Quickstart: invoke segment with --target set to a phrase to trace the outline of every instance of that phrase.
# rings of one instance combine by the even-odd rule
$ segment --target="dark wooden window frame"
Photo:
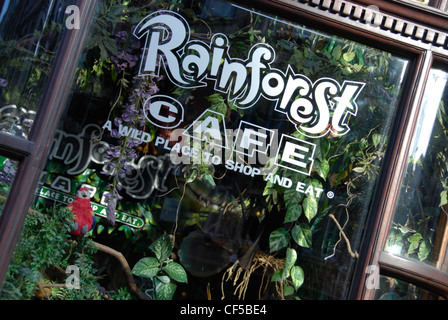
[[[80,8],[80,29],[65,30],[53,65],[52,71],[50,75],[28,140],[5,134],[0,132],[0,154],[16,160],[20,163],[13,183],[0,219],[0,284],[2,284],[23,225],[24,220],[34,196],[40,175],[46,162],[52,139],[70,93],[74,74],[82,53],[82,47],[94,14],[97,0],[77,0],[72,3]]]
[[[389,34],[397,26],[392,24],[388,30],[362,25],[359,21],[365,13],[364,7],[373,4],[367,0],[358,0],[350,2],[343,0],[257,0],[250,3],[255,7],[291,20],[303,24],[406,57],[410,62],[410,74],[405,85],[404,100],[399,107],[380,177],[379,185],[366,229],[350,296],[351,299],[373,299],[374,291],[366,288],[366,268],[370,265],[378,265],[382,274],[396,277],[414,283],[448,298],[448,275],[440,270],[385,253],[383,249],[386,241],[406,162],[413,131],[414,131],[427,78],[434,61],[446,59],[448,55],[446,50],[447,41],[432,30],[426,30],[415,39],[415,31],[407,37],[397,32],[395,37]],[[0,219],[0,283],[2,283],[22,227],[26,214],[33,199],[40,174],[45,164],[54,134],[70,93],[74,73],[81,54],[82,46],[92,21],[97,0],[78,0],[74,3],[79,6],[81,14],[81,30],[66,30],[44,95],[29,140],[26,140],[0,133],[0,154],[19,161],[20,165]],[[374,3],[382,9],[399,17],[411,19],[416,23],[443,31],[448,31],[448,21],[444,15],[425,10],[418,10],[402,5],[379,0]],[[244,5],[247,1],[235,0]]]
[[[401,141],[401,146],[396,148],[396,163],[390,167],[389,182],[387,185],[389,189],[383,191],[382,199],[381,203],[383,207],[378,209],[379,215],[384,214],[385,218],[380,224],[377,220],[376,229],[377,233],[375,249],[376,249],[374,261],[378,264],[383,274],[401,279],[426,289],[448,299],[448,273],[426,264],[414,261],[382,251],[385,246],[392,221],[395,204],[397,200],[404,170],[407,164],[407,158],[417,120],[422,98],[425,90],[425,84],[431,68],[435,66],[447,65],[448,61],[448,57],[427,52],[426,61],[422,61],[420,80],[418,84],[416,95],[417,99],[414,102],[414,113],[411,117],[407,128]],[[374,291],[365,289],[364,298],[373,298]]]

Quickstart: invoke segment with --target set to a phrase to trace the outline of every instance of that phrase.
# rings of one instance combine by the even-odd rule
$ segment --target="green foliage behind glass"
[[[67,276],[57,269],[64,270],[70,265],[78,266],[80,274],[80,289],[61,289],[53,290],[53,294],[48,299],[78,300],[99,299],[99,296],[92,257],[97,250],[90,239],[85,237],[79,237],[73,238],[70,234],[70,229],[72,213],[64,208],[55,208],[55,210],[42,213],[33,210],[27,216],[23,230],[7,273],[6,279],[0,292],[0,299],[5,300],[29,300],[35,298],[35,290],[38,290],[37,283],[65,283]]]

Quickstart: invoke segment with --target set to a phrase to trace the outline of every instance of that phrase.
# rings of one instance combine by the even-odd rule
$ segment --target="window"
[[[344,2],[338,10],[336,3],[286,5],[281,1],[257,1],[252,7],[236,2],[215,0],[146,3],[116,1],[80,2],[69,11],[65,2],[52,2],[37,29],[43,30],[32,44],[46,49],[24,58],[29,64],[17,64],[8,56],[0,86],[2,118],[1,168],[10,182],[1,185],[6,202],[0,224],[3,242],[18,245],[5,252],[3,296],[16,299],[19,290],[23,300],[37,297],[49,299],[191,299],[309,299],[404,298],[403,287],[412,288],[412,298],[445,296],[445,236],[444,207],[446,200],[444,158],[444,107],[446,71],[432,64],[433,53],[407,39],[395,44],[382,27],[368,25],[366,29],[379,28],[367,37],[360,32],[365,25],[348,26],[344,17],[360,11]],[[48,233],[48,241],[30,242],[33,232]],[[20,206],[16,202],[19,192],[27,192],[28,203]],[[67,19],[75,19],[80,13],[80,28],[66,26]],[[11,19],[12,5],[3,4],[4,19]],[[19,239],[7,234],[7,227],[23,231]],[[422,281],[433,268],[437,276],[435,282]],[[49,69],[47,76],[37,77],[44,62]],[[29,277],[19,274],[22,266],[31,270]],[[16,39],[8,44],[15,50],[21,48]],[[68,249],[64,237],[77,240]],[[430,137],[422,128],[435,127]],[[52,270],[55,274],[41,274],[42,269]],[[430,189],[421,184],[435,180]],[[44,43],[59,45],[50,50]],[[49,41],[54,33],[61,40]],[[336,30],[334,21],[344,21]],[[45,154],[34,160],[41,148]],[[327,16],[339,12],[337,20]],[[404,276],[409,267],[413,276]],[[14,8],[24,10],[17,1]]]
[[[443,70],[432,69],[430,73],[419,119],[415,130],[413,142],[409,154],[408,163],[399,196],[393,222],[385,250],[390,253],[424,262],[446,271],[445,256],[445,233],[446,215],[444,206],[447,204],[445,176],[446,169],[444,133],[446,127],[444,106],[447,75]]]
[[[445,182],[446,176],[445,145],[443,141],[446,129],[445,109],[447,73],[443,69],[433,68],[429,74],[420,112],[409,153],[406,167],[387,241],[384,250],[389,254],[410,260],[426,264],[432,268],[423,268],[424,272],[431,275],[435,279],[443,279],[447,277],[446,254],[446,187]],[[409,265],[420,266],[414,263]],[[419,275],[422,271],[416,271]]]
[[[381,276],[380,281],[380,288],[376,291],[375,295],[375,299],[382,300],[436,300],[441,298],[440,296],[434,293],[417,286],[411,283],[409,283],[389,277]]]
[[[443,0],[406,0],[404,1],[400,1],[411,5],[413,5],[426,6],[438,9],[443,11],[447,11],[448,7],[448,2]]]
[[[64,16],[58,13],[63,6],[63,2],[44,4],[37,2],[30,4],[18,1],[8,1],[2,5],[0,36],[2,42],[1,65],[1,71],[2,77],[0,86],[2,91],[0,99],[2,120],[1,131],[9,134],[27,139],[40,104],[40,99],[48,82],[48,78],[54,65],[55,54],[62,35],[60,25]]]

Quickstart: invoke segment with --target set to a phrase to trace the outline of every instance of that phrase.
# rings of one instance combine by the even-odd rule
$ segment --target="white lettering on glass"
[[[275,51],[269,44],[257,43],[250,48],[247,59],[232,58],[229,53],[229,41],[225,34],[217,33],[212,38],[210,44],[197,40],[190,40],[190,28],[186,20],[181,15],[170,11],[162,10],[146,16],[135,28],[134,35],[140,39],[146,36],[145,54],[140,67],[140,75],[155,74],[159,75],[162,67],[173,84],[183,88],[193,88],[206,86],[206,80],[215,82],[215,90],[227,94],[229,99],[237,108],[244,109],[250,108],[262,97],[274,101],[276,111],[286,114],[289,119],[303,135],[314,138],[322,137],[332,132],[339,135],[344,135],[351,130],[347,122],[349,115],[356,116],[358,107],[355,101],[366,83],[354,81],[344,81],[342,85],[332,78],[321,78],[314,82],[303,75],[295,73],[289,64],[285,72],[271,67],[276,57]],[[160,115],[160,106],[156,105],[154,110],[147,109],[150,115],[155,116]]]

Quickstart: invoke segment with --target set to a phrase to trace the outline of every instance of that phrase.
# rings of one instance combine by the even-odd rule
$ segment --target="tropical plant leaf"
[[[430,246],[428,243],[428,241],[422,241],[420,244],[418,253],[418,257],[420,261],[421,261],[425,260],[428,256],[430,251]]]
[[[165,266],[164,270],[168,275],[170,278],[178,282],[184,283],[188,283],[188,279],[187,274],[183,267],[179,264],[175,262],[171,261]]]
[[[346,62],[350,62],[355,58],[356,54],[353,50],[352,52],[347,52],[343,54],[343,58]]]
[[[318,211],[318,203],[315,197],[306,197],[303,203],[304,213],[308,220],[309,221],[311,221],[317,213]]]
[[[168,234],[164,233],[164,234],[152,243],[149,248],[156,255],[157,259],[161,262],[167,260],[170,255],[173,249],[171,239]]]
[[[177,287],[174,283],[170,282],[167,276],[168,281],[167,283],[165,278],[162,278],[162,280],[158,278],[156,278],[154,282],[155,284],[156,299],[159,300],[171,300],[173,297]]]
[[[293,266],[290,272],[293,285],[296,290],[303,284],[305,276],[305,274],[303,270],[300,266]]]
[[[290,206],[289,206],[286,212],[285,216],[284,223],[294,222],[295,221],[300,217],[302,213],[302,209],[301,205],[297,203],[294,203]]]
[[[145,257],[147,258],[143,258],[136,263],[131,272],[134,275],[146,278],[152,278],[156,276],[159,270],[159,263],[157,259],[153,257]]]
[[[334,48],[332,52],[332,55],[335,60],[339,60],[341,57],[341,47],[342,46],[338,45],[335,47]]]
[[[290,240],[290,236],[288,232],[283,228],[278,228],[271,233],[269,239],[270,252],[273,252],[281,249],[285,247],[289,244]]]
[[[307,224],[303,223],[299,225],[294,226],[291,232],[291,234],[293,238],[297,244],[303,247],[310,248],[312,243],[312,233],[311,229]]]
[[[325,159],[324,158],[321,162],[317,161],[315,163],[315,167],[316,171],[319,175],[321,177],[325,180],[326,180],[330,170],[330,167],[328,161]]]
[[[285,269],[289,271],[291,268],[295,263],[297,259],[297,253],[294,249],[290,248],[288,248],[286,252],[285,267]]]
[[[281,268],[277,270],[276,270],[273,275],[271,279],[272,282],[278,281],[282,281],[286,279],[284,270],[285,269]]]

